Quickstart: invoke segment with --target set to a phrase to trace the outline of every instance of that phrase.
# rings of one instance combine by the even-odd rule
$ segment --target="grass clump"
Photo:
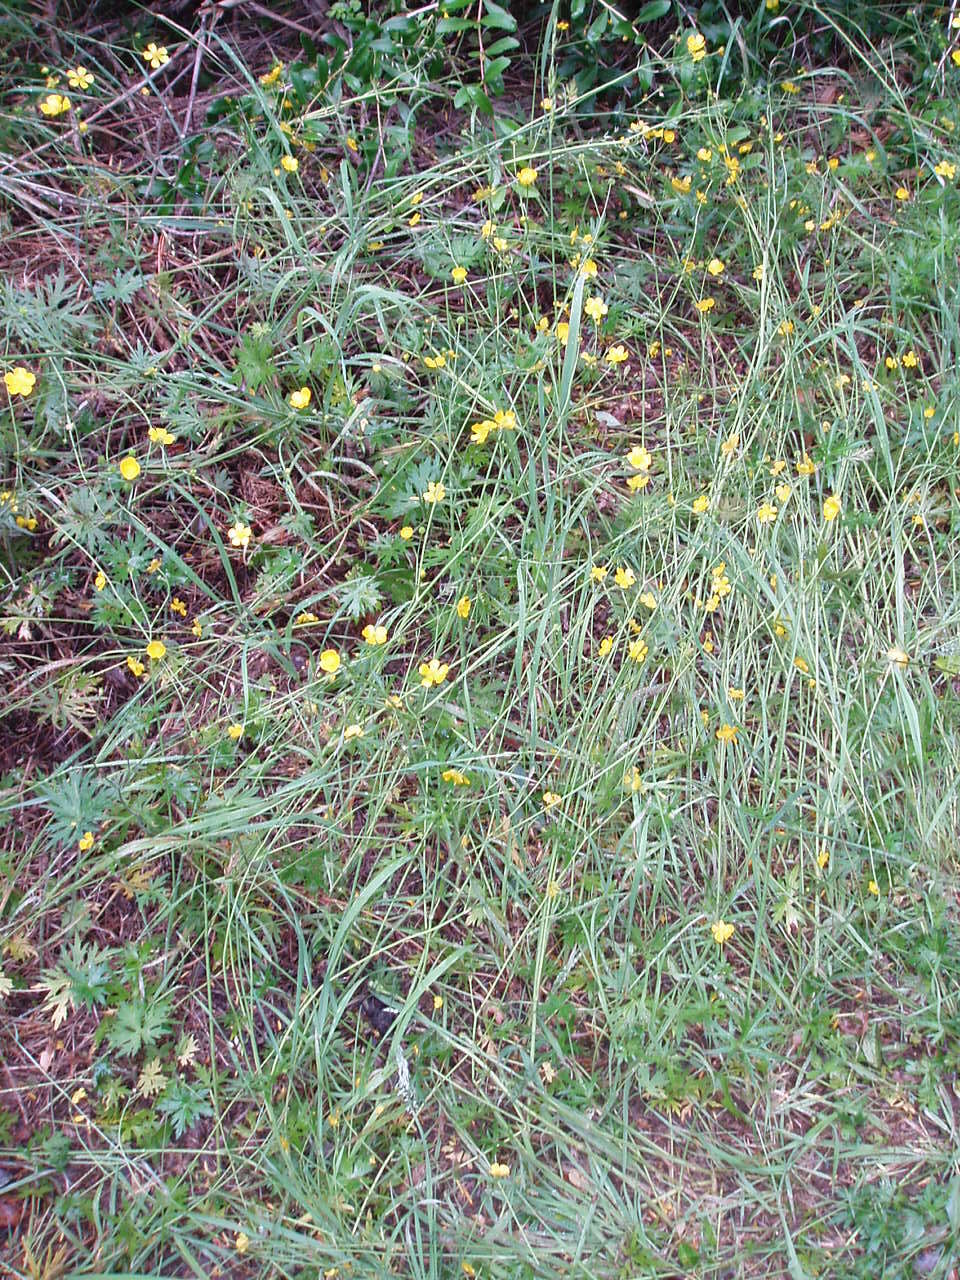
[[[487,1],[424,17],[395,4],[383,21],[341,4],[318,33],[284,10],[180,26],[171,17],[29,32],[12,8],[3,19],[19,50],[5,85],[2,279],[2,729],[0,1229],[11,1275],[949,1275],[956,1264],[960,1189],[950,1082],[957,1070],[958,507],[956,34],[944,12],[931,50],[913,14],[850,27],[830,7],[764,5],[743,20],[651,10],[625,43],[611,11],[514,15]]]

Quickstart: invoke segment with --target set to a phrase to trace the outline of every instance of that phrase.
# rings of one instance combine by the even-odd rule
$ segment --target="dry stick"
[[[195,101],[200,68],[208,37],[219,15],[218,11],[214,11],[208,28],[208,12],[204,12],[201,21],[201,30],[198,38],[187,108],[180,136],[181,142],[185,141],[190,128]]]

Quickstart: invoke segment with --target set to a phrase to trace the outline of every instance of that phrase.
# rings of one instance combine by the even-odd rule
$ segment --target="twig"
[[[189,133],[195,101],[200,68],[210,29],[216,21],[218,14],[218,10],[204,12],[201,21],[200,33],[198,38],[190,87],[188,102],[180,137],[183,142]]]

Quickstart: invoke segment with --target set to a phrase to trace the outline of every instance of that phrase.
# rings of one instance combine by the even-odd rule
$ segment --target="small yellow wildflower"
[[[687,37],[686,44],[688,53],[694,62],[698,62],[706,57],[707,52],[705,37],[700,33],[694,33]]]
[[[735,934],[735,926],[721,919],[719,919],[711,925],[711,933],[717,945],[722,947]]]
[[[510,1167],[504,1163],[494,1162],[489,1167],[489,1176],[496,1179],[502,1179],[510,1176]]]
[[[153,443],[158,443],[165,446],[175,442],[175,438],[173,434],[161,427],[151,427],[148,431],[148,438]]]
[[[357,723],[352,723],[345,726],[343,734],[344,741],[349,741],[355,738],[359,738],[364,736],[364,732],[362,726]]]
[[[451,782],[456,786],[465,786],[470,785],[470,781],[469,777],[454,767],[450,767],[443,771],[442,775],[442,779],[447,782]]]
[[[238,548],[246,549],[250,542],[252,532],[251,527],[238,520],[227,531],[229,540],[233,547]]]
[[[103,571],[101,569],[97,574],[94,581],[95,588],[98,592],[103,590],[106,584],[107,579]]]
[[[607,656],[613,649],[613,638],[607,634],[601,641],[598,647],[598,657],[603,658]]]
[[[319,665],[322,671],[328,674],[335,674],[341,666],[341,659],[339,653],[335,649],[329,648],[322,651],[319,658]]]
[[[82,852],[88,851],[94,845],[94,838],[91,831],[86,831],[78,841],[78,849]]]
[[[871,895],[879,897],[880,891],[878,883],[872,878],[867,885],[868,891]]]
[[[617,586],[624,590],[628,589],[636,583],[636,577],[634,571],[628,566],[619,566],[615,572],[615,581]]]
[[[23,366],[17,366],[4,374],[4,383],[8,394],[12,397],[18,395],[25,398],[30,395],[36,382],[36,375]]]
[[[584,307],[586,314],[598,325],[602,319],[608,312],[608,306],[601,297],[598,295],[589,298]]]
[[[405,525],[400,530],[399,535],[403,540],[408,541],[413,537],[414,531],[413,526]]]
[[[545,809],[550,809],[561,803],[563,797],[559,794],[548,790],[542,794],[542,802]]]
[[[147,656],[152,660],[157,661],[161,660],[166,654],[166,647],[163,641],[157,640],[151,640],[146,647]]]
[[[292,155],[285,154],[281,159],[280,163],[283,170],[289,173],[293,173],[297,172],[299,165],[298,159]]]
[[[710,296],[706,296],[695,303],[696,308],[701,314],[705,314],[711,310],[716,306],[716,302],[714,298]]]
[[[887,650],[887,658],[892,665],[904,668],[908,666],[910,659],[906,651],[901,646],[893,646]]]
[[[446,680],[449,670],[449,664],[441,662],[435,657],[426,662],[421,663],[419,667],[420,681],[422,687],[427,688],[440,685]]]
[[[50,118],[54,118],[71,110],[71,101],[67,96],[56,93],[51,93],[40,102],[39,107],[41,113]]]
[[[719,742],[726,744],[731,744],[736,741],[739,730],[739,726],[734,726],[728,723],[723,723],[716,731],[716,737]]]
[[[763,502],[756,512],[756,519],[758,524],[762,524],[774,521],[778,513],[778,508],[768,502]]]
[[[537,177],[537,170],[528,166],[523,166],[516,175],[517,182],[520,187],[529,188],[535,184]]]
[[[701,494],[692,502],[692,509],[695,514],[703,514],[709,509],[709,497],[705,494]]]
[[[628,651],[628,657],[639,665],[645,661],[648,655],[649,649],[646,642],[639,638],[630,643]]]
[[[459,600],[456,607],[456,612],[461,619],[466,620],[469,616],[471,609],[471,601],[469,596],[464,595]]]
[[[612,366],[616,366],[623,363],[628,360],[629,354],[624,346],[617,344],[609,348],[604,357],[606,362]]]
[[[712,276],[716,277],[722,274],[725,269],[725,264],[721,259],[714,257],[707,263],[707,270]]]
[[[74,69],[67,72],[68,83],[71,88],[76,89],[85,90],[89,89],[95,79],[94,75],[83,66],[79,66]]]
[[[362,636],[367,645],[374,646],[379,646],[385,644],[388,638],[388,632],[386,627],[381,624],[366,624],[362,630]]]
[[[134,657],[127,657],[126,662],[127,667],[135,677],[139,677],[143,676],[146,670],[144,664]]]
[[[431,481],[428,484],[427,490],[422,493],[422,500],[428,504],[435,504],[442,501],[446,495],[446,491],[442,482]]]
[[[468,274],[467,269],[461,265],[457,265],[452,268],[451,272],[451,276],[454,284],[459,285],[463,283],[466,279]]]
[[[140,475],[141,471],[140,465],[136,458],[132,456],[127,456],[120,461],[119,465],[119,469],[122,476],[125,480],[132,483]]]
[[[245,1232],[240,1231],[235,1237],[234,1246],[237,1252],[242,1255],[248,1251],[249,1245],[249,1239]]]
[[[312,398],[312,393],[309,387],[304,386],[297,390],[290,393],[288,397],[288,402],[293,408],[298,410],[308,408]]]
[[[823,507],[823,517],[825,521],[830,522],[834,520],[840,513],[842,509],[841,499],[835,494],[831,494],[824,500]]]
[[[169,54],[165,46],[157,46],[156,42],[151,41],[142,51],[141,56],[149,65],[154,70],[158,69],[169,61]]]
[[[227,730],[227,736],[233,740],[237,740],[243,736],[244,728],[242,724],[238,723],[234,723],[229,726]]]

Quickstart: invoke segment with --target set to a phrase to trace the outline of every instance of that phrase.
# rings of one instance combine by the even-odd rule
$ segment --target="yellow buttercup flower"
[[[634,571],[628,566],[620,566],[616,569],[615,576],[615,581],[617,586],[624,590],[628,589],[636,583],[636,577]]]
[[[642,664],[645,660],[649,653],[648,645],[643,640],[638,638],[630,643],[628,651],[628,657],[638,664]]]
[[[157,661],[161,660],[166,654],[166,647],[163,641],[157,640],[151,640],[146,647],[147,656],[152,660]]]
[[[629,354],[624,346],[617,344],[609,348],[606,353],[604,358],[607,363],[613,366],[621,364],[628,360]]]
[[[440,685],[447,677],[449,670],[449,664],[441,663],[435,657],[426,662],[421,663],[419,667],[420,681],[422,687],[427,688]]]
[[[340,667],[341,663],[340,655],[336,650],[329,648],[322,651],[319,658],[319,665],[322,671],[328,674],[335,674]]]
[[[600,296],[593,296],[587,300],[584,306],[584,311],[595,323],[599,324],[602,319],[608,312],[608,306]]]
[[[246,549],[249,544],[252,532],[251,527],[237,520],[233,526],[226,532],[233,547]]]
[[[165,46],[158,46],[155,42],[151,41],[142,51],[141,56],[149,65],[154,70],[158,69],[169,61],[169,54]]]
[[[686,45],[688,53],[694,62],[698,62],[704,58],[707,52],[705,37],[699,33],[695,33],[687,37]]]
[[[717,740],[724,744],[731,744],[735,742],[740,728],[724,722],[716,731],[716,735]]]
[[[23,366],[16,366],[4,374],[4,384],[10,397],[18,395],[25,398],[30,395],[36,382],[36,375]]]
[[[443,500],[446,495],[446,491],[442,482],[430,481],[426,490],[421,495],[423,501],[429,504],[435,504]]]
[[[243,725],[239,723],[236,723],[229,726],[227,730],[228,737],[234,740],[237,740],[243,736],[244,729]]]
[[[293,392],[288,397],[288,402],[293,408],[298,410],[307,408],[311,402],[312,394],[310,387],[305,386]]]
[[[825,500],[823,504],[823,517],[825,521],[829,522],[834,520],[841,513],[842,507],[841,499],[835,494],[831,494]]]
[[[559,794],[548,790],[542,794],[542,802],[545,809],[550,809],[561,803],[563,797]]]
[[[136,458],[132,456],[127,456],[120,461],[119,466],[120,473],[124,479],[129,482],[133,482],[141,473],[140,465]]]
[[[86,831],[82,837],[78,840],[78,849],[82,852],[88,851],[94,845],[94,838],[91,831]]]
[[[74,69],[67,72],[68,83],[71,88],[75,89],[88,90],[94,81],[95,76],[83,66],[79,66]]]
[[[41,113],[48,117],[53,118],[70,111],[71,103],[69,98],[58,93],[51,93],[40,102],[39,107]]]
[[[381,624],[367,624],[362,630],[362,636],[365,642],[371,646],[379,646],[385,644],[388,638],[388,632],[386,627]]]
[[[456,609],[458,616],[465,621],[469,616],[471,609],[471,601],[469,597],[465,595],[460,598],[457,604]]]
[[[721,275],[725,269],[725,265],[723,261],[714,256],[707,264],[707,271],[714,277]]]
[[[722,946],[735,934],[735,926],[721,919],[719,919],[711,925],[711,932],[714,939],[718,946]]]
[[[293,173],[297,172],[299,165],[298,159],[293,156],[285,154],[281,159],[280,163],[283,170],[289,173]]]
[[[518,185],[524,188],[529,188],[535,184],[537,177],[537,170],[528,166],[523,166],[517,174],[516,178]]]
[[[175,438],[173,434],[161,427],[151,427],[148,431],[148,437],[151,442],[163,445],[168,445],[175,442]]]

